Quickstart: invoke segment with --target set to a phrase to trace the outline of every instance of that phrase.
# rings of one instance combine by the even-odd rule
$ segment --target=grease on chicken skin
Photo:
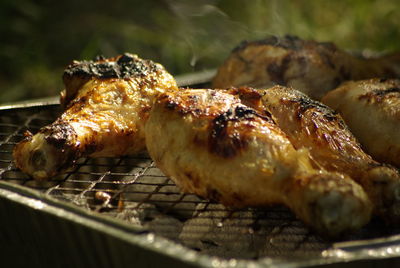
[[[271,37],[260,41],[244,42],[234,49],[230,55],[220,67],[213,81],[213,88],[226,88],[232,86],[249,86],[257,88],[265,88],[277,85],[290,86],[305,93],[313,99],[320,100],[326,92],[336,87],[344,81],[381,77],[392,78],[400,76],[400,53],[374,58],[366,58],[356,57],[338,48],[332,43],[325,43],[300,39],[293,36],[286,36],[282,37]]]
[[[308,150],[295,148],[285,134],[273,121],[269,115],[244,106],[236,96],[212,90],[185,90],[185,91],[165,93],[159,96],[152,109],[145,128],[148,152],[157,165],[166,175],[171,177],[183,191],[197,194],[233,207],[257,206],[266,206],[274,204],[283,204],[289,207],[306,223],[325,236],[334,236],[360,228],[370,220],[371,204],[363,189],[346,175],[314,168],[310,162]]]
[[[363,149],[340,116],[331,109],[319,102],[312,100],[304,94],[296,90],[280,86],[276,86],[268,89],[261,89],[243,88],[228,90],[232,94],[237,95],[244,103],[261,113],[269,114],[274,121],[286,135],[296,149],[304,148],[309,150],[313,165],[317,168],[322,168],[328,171],[345,174],[361,185],[369,196],[374,207],[374,213],[381,216],[390,222],[400,222],[400,174],[395,168],[374,161]]]
[[[343,84],[339,87],[329,92],[323,97],[322,102],[339,112],[344,119],[351,130],[358,139],[368,153],[374,158],[379,161],[392,164],[400,168],[400,80],[396,79],[371,79],[359,81],[350,81]]]
[[[34,135],[27,133],[25,139],[16,145],[13,152],[14,160],[17,167],[36,179],[45,179],[58,174],[71,166],[79,157],[86,156],[96,157],[119,156],[139,152],[145,149],[145,141],[143,125],[147,118],[154,97],[161,92],[177,89],[175,79],[160,65],[131,54],[125,54],[117,57],[108,59],[100,58],[94,61],[73,62],[66,70],[64,74],[64,81],[66,88],[62,95],[62,103],[66,108],[60,117],[53,123],[40,129],[38,133]]]

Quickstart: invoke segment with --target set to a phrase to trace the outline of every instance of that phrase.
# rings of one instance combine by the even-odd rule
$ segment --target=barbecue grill
[[[400,264],[400,227],[387,227],[379,220],[374,220],[358,232],[339,241],[329,241],[313,233],[287,209],[279,206],[234,210],[190,194],[181,193],[172,181],[161,173],[147,154],[113,158],[80,159],[74,168],[66,173],[43,182],[35,181],[15,168],[12,161],[12,151],[15,144],[22,139],[25,130],[36,132],[39,128],[52,122],[62,111],[54,98],[46,101],[30,102],[0,107],[0,179],[1,251],[4,255],[1,262],[13,265],[28,265],[59,267],[66,263],[70,267],[120,267],[139,266],[220,267],[287,267],[348,265],[365,267],[384,264]],[[204,87],[213,75],[211,71],[176,77],[180,86]]]

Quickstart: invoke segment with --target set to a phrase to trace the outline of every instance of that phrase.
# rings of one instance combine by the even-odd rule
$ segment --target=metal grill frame
[[[15,230],[15,223],[26,220],[47,221],[45,215],[50,215],[81,228],[88,228],[100,237],[111,237],[117,241],[124,242],[124,246],[116,246],[119,242],[102,242],[108,249],[103,248],[99,245],[94,246],[102,263],[120,263],[128,258],[115,250],[113,255],[105,252],[113,248],[123,248],[123,254],[130,250],[150,256],[139,261],[148,264],[154,263],[153,257],[172,263],[190,267],[199,266],[248,267],[274,266],[279,267],[323,265],[347,262],[355,263],[359,261],[392,261],[400,256],[400,229],[378,230],[383,226],[378,222],[373,222],[357,235],[339,243],[326,241],[311,233],[286,208],[274,207],[263,209],[249,209],[234,211],[193,195],[181,193],[174,183],[162,174],[154,165],[151,159],[145,154],[118,158],[80,159],[73,169],[46,182],[37,182],[17,170],[12,163],[12,149],[17,142],[23,138],[23,132],[28,129],[33,132],[52,122],[60,111],[57,104],[47,103],[43,105],[28,105],[24,108],[8,107],[0,110],[0,198],[3,210],[0,210],[0,215],[14,207],[20,208],[6,215],[11,215],[8,227],[9,240],[13,240],[12,234]],[[155,229],[146,225],[146,220],[151,223],[152,212],[162,216],[173,214],[172,218],[184,222],[195,219],[193,230],[204,218],[209,228],[211,220],[215,232],[223,232],[223,226],[228,225],[232,233],[226,233],[236,238],[244,229],[253,240],[265,236],[266,244],[289,229],[280,239],[289,239],[284,243],[293,243],[286,254],[266,252],[255,256],[241,256],[217,253],[213,254],[212,248],[220,246],[215,241],[206,239],[200,243],[209,243],[210,250],[198,249],[181,241],[176,236],[174,226],[167,220],[163,230],[160,225]],[[18,232],[29,237],[31,232],[54,232],[57,237],[63,231],[67,237],[70,232],[52,226],[49,231],[38,224],[34,226],[24,225],[17,228]],[[310,245],[320,245],[317,249],[311,249],[311,254],[306,254],[303,258],[293,253],[308,241],[312,240]],[[65,246],[80,248],[75,244],[86,237],[82,235]],[[29,219],[21,219],[20,206],[29,212]],[[42,240],[33,237],[31,240],[50,250]],[[275,225],[265,231],[267,224]],[[69,260],[76,258],[72,253]],[[292,253],[296,258],[289,258]],[[95,263],[96,258],[89,261]],[[368,238],[373,240],[360,240]]]

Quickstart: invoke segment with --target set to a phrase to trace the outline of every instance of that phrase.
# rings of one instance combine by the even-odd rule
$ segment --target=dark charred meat
[[[52,124],[43,128],[35,135],[27,134],[24,140],[17,144],[13,153],[16,166],[36,179],[45,179],[58,174],[73,165],[74,161],[83,156],[99,157],[118,156],[139,152],[145,149],[144,132],[143,125],[147,117],[154,97],[160,93],[171,90],[177,90],[177,86],[173,77],[160,65],[148,60],[144,60],[132,54],[125,54],[114,58],[107,59],[100,57],[93,61],[75,61],[66,69],[63,77],[65,88],[61,98],[61,102],[65,108],[64,113]]]
[[[392,164],[400,168],[400,80],[396,79],[371,79],[359,81],[350,81],[343,84],[341,86],[325,95],[322,101],[340,113],[351,130],[369,154],[379,161]]]
[[[305,93],[312,98],[320,100],[326,92],[338,86],[342,81],[365,79],[377,77],[393,78],[400,77],[400,53],[376,58],[365,58],[353,56],[330,43],[321,43],[314,41],[307,41],[291,36],[286,36],[282,38],[271,37],[264,40],[251,42],[244,42],[236,48],[222,65],[213,81],[213,88],[226,88],[232,86],[249,86],[257,88],[265,88],[275,85],[280,85],[292,87]]]
[[[269,115],[242,104],[239,96],[222,91],[204,90],[186,90],[162,94],[154,104],[145,127],[147,149],[150,155],[160,169],[177,183],[183,191],[197,194],[233,207],[257,206],[265,206],[273,204],[284,204],[293,210],[300,219],[325,236],[335,236],[359,228],[369,221],[372,206],[363,189],[347,175],[313,167],[309,150],[302,148],[296,148],[281,129],[273,121]]]

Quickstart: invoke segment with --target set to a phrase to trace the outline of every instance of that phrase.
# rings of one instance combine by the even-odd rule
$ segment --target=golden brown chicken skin
[[[230,55],[220,67],[213,81],[213,88],[226,88],[232,86],[249,86],[257,88],[266,88],[276,85],[290,86],[305,93],[314,99],[320,100],[326,92],[337,87],[342,81],[365,79],[377,77],[395,78],[400,76],[400,53],[374,58],[368,58],[356,57],[338,48],[332,43],[325,43],[300,39],[293,36],[271,37],[260,41],[244,42],[232,51]]]
[[[336,89],[327,93],[322,100],[323,102],[341,114],[349,127],[368,153],[377,160],[383,162],[392,164],[400,168],[400,80],[396,79],[371,79],[367,80],[346,82]]]
[[[177,90],[177,86],[173,77],[160,65],[148,60],[144,60],[132,54],[125,54],[117,57],[108,59],[100,58],[94,61],[73,62],[66,70],[64,74],[65,91],[63,92],[61,102],[65,106],[65,110],[59,118],[53,123],[40,129],[38,133],[34,135],[28,133],[23,141],[15,146],[13,154],[16,166],[24,172],[37,179],[45,179],[58,174],[71,166],[80,157],[87,156],[96,157],[119,156],[139,152],[145,149],[144,132],[143,125],[147,117],[154,97],[160,93],[171,90]]]
[[[348,175],[355,181],[361,185],[369,196],[373,204],[375,214],[380,215],[390,222],[400,222],[400,176],[397,170],[391,166],[383,165],[375,161],[367,154],[363,150],[340,116],[327,106],[312,100],[304,94],[296,90],[280,86],[276,86],[265,90],[257,90],[249,88],[232,89],[231,93],[240,97],[245,104],[263,113],[270,114],[272,119],[286,135],[296,149],[308,149],[315,168],[322,168],[329,171]]]
[[[148,152],[157,165],[166,175],[171,177],[183,191],[197,194],[233,207],[257,206],[266,206],[274,204],[284,204],[293,210],[300,219],[325,236],[335,236],[359,228],[369,221],[371,210],[371,204],[363,189],[346,175],[314,168],[310,162],[308,149],[296,149],[286,135],[275,123],[268,113],[259,112],[244,105],[236,96],[213,90],[186,90],[162,94],[154,104],[145,128]]]

